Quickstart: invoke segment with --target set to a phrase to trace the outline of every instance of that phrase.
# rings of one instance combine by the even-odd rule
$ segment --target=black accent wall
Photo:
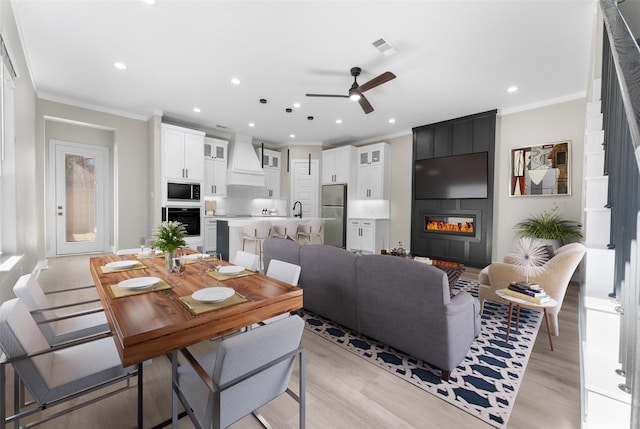
[[[462,263],[472,267],[483,267],[491,263],[493,211],[493,193],[495,153],[496,110],[413,128],[413,164],[417,160],[481,152],[488,152],[488,197],[484,199],[415,199],[415,169],[412,170],[412,194],[411,251],[413,255]],[[476,215],[477,231],[473,237],[431,233],[424,231],[423,223],[425,214],[464,215]]]

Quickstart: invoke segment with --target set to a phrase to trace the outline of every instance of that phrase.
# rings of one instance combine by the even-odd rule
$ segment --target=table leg
[[[141,429],[143,428],[143,362],[139,362],[137,366],[138,366],[138,387],[137,391],[138,403],[138,414],[137,418],[138,422],[138,428]]]
[[[513,304],[511,301],[509,304],[509,310],[507,327],[505,340],[508,344],[509,337],[510,327],[512,315]]]
[[[553,348],[552,338],[550,330],[548,316],[547,310],[548,309],[544,308],[544,316],[548,335],[549,340],[551,351],[555,350]]]

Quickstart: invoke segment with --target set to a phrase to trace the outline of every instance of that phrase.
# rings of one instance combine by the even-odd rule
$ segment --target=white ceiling
[[[138,0],[99,1],[13,0],[13,6],[38,97],[145,119],[159,110],[168,117],[209,130],[247,134],[274,144],[296,144],[320,142],[328,146],[410,133],[413,127],[494,109],[504,112],[585,96],[596,7],[596,0],[508,1],[221,1],[158,0],[153,7]],[[398,78],[364,93],[376,111],[365,115],[358,103],[342,98],[309,98],[306,93],[346,94],[353,80],[348,71],[355,65],[363,69],[359,84],[389,70]],[[399,52],[387,58],[371,45],[382,36]],[[115,70],[114,61],[127,63],[127,71]],[[521,89],[513,94],[505,90],[513,84]],[[232,76],[241,79],[241,85],[230,84]],[[268,104],[259,104],[259,98],[267,98]],[[191,111],[197,105],[202,113]]]

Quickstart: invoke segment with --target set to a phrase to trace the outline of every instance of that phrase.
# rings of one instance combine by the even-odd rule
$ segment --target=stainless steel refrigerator
[[[322,185],[322,204],[321,215],[324,219],[324,244],[329,245],[346,248],[347,206],[346,208],[347,196],[347,185]]]

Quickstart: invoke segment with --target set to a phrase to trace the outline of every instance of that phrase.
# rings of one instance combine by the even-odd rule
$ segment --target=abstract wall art
[[[511,149],[511,164],[509,190],[509,196],[553,196],[570,195],[570,173],[569,169],[570,159],[570,140],[540,145]]]

